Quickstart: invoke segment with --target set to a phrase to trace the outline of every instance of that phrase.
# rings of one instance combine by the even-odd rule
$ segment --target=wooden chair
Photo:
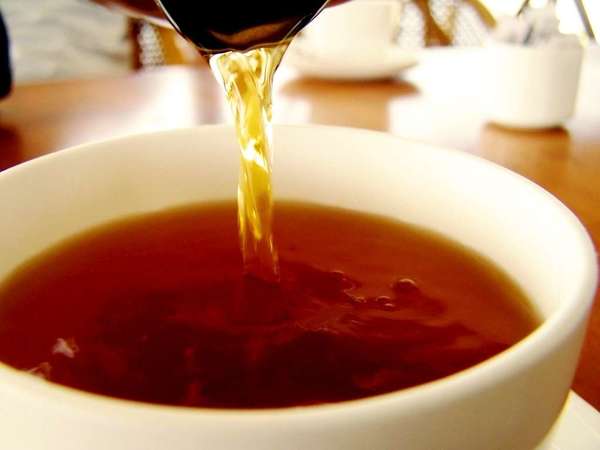
[[[402,27],[401,44],[408,46],[414,46],[418,45],[427,46],[471,45],[480,44],[487,30],[495,26],[496,20],[482,2],[478,0],[404,0],[404,10]]]
[[[207,64],[204,60],[191,45],[184,40],[172,28],[165,28],[148,23],[142,20],[130,19],[130,38],[133,44],[132,59],[132,65],[135,70],[147,67],[166,65],[189,64]]]

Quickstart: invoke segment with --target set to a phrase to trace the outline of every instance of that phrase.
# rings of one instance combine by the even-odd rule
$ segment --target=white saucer
[[[600,413],[575,393],[571,392],[561,416],[558,420],[553,429],[543,444],[535,450],[596,450],[600,449]]]
[[[403,71],[417,64],[417,60],[414,54],[406,50],[392,45],[382,52],[382,56],[375,59],[371,56],[362,54],[353,54],[351,57],[334,53],[325,53],[315,45],[309,42],[309,38],[298,38],[291,45],[283,62],[295,68],[301,74],[308,77],[341,80],[375,80],[391,78]]]

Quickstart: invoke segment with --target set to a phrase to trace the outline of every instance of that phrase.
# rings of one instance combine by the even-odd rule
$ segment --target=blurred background
[[[8,31],[13,78],[15,84],[33,83],[74,78],[99,77],[173,64],[205,64],[190,45],[170,30],[124,13],[118,8],[109,8],[89,0],[0,0],[0,9]],[[503,16],[516,16],[525,4],[524,0],[397,0],[403,4],[398,44],[408,49],[435,46],[480,46],[486,35]],[[561,22],[561,31],[576,34],[588,42],[600,34],[600,0],[556,0],[556,9]],[[549,0],[529,0],[528,5],[535,8],[544,6]],[[96,0],[100,3],[110,3],[111,0]],[[145,0],[129,0],[143,4]]]

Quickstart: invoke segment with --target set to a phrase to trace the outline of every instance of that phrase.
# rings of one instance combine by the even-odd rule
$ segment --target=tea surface
[[[262,408],[307,405],[355,399],[393,391],[444,377],[483,361],[524,338],[538,323],[523,293],[505,274],[479,255],[434,233],[379,217],[299,203],[277,203],[273,230],[278,241],[281,269],[281,283],[273,285],[245,275],[237,241],[236,206],[233,202],[194,206],[121,220],[74,237],[27,262],[0,286],[0,361],[54,382],[108,396],[162,404],[226,408]]]

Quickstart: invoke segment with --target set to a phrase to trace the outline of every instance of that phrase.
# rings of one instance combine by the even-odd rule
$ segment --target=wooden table
[[[278,76],[275,97],[275,121],[289,123],[322,123],[384,130],[401,136],[457,148],[496,162],[526,176],[556,195],[579,216],[593,236],[597,249],[600,244],[600,52],[588,55],[582,75],[579,104],[575,118],[564,128],[541,131],[513,131],[487,123],[482,112],[482,83],[478,75],[481,49],[425,51],[420,57],[420,64],[396,81],[367,83],[335,83],[297,78],[293,70],[283,65]],[[11,97],[0,102],[0,170],[67,146],[136,132],[228,121],[228,111],[219,88],[206,68],[169,67],[118,78],[68,81],[17,87]],[[596,301],[574,387],[583,398],[600,410],[600,293]]]

